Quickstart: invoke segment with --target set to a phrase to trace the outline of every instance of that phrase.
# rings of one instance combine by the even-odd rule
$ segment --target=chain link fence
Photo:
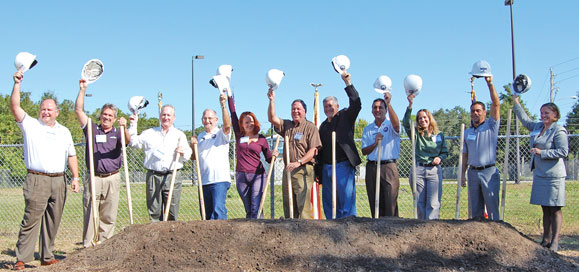
[[[516,227],[520,232],[537,234],[542,232],[541,207],[529,204],[532,176],[529,166],[529,135],[510,136],[510,147],[506,172],[503,168],[507,136],[500,136],[497,151],[497,166],[501,171],[501,179],[506,175],[508,183],[506,196],[505,221]],[[16,241],[24,208],[22,188],[26,175],[26,169],[22,158],[23,150],[22,145],[0,145],[0,223],[0,236]],[[579,228],[575,223],[579,221],[579,184],[577,180],[579,175],[579,162],[576,157],[579,147],[579,135],[569,135],[570,155],[566,161],[567,169],[567,202],[563,212],[564,216],[563,233],[579,233]],[[457,136],[450,137],[446,137],[450,156],[442,163],[443,173],[443,191],[441,211],[441,219],[455,219],[457,196],[457,182],[459,150],[459,140]],[[146,171],[142,164],[144,154],[142,150],[128,148],[127,153],[134,221],[135,225],[149,222],[146,206],[144,182]],[[189,161],[179,173],[177,179],[183,182],[180,212],[178,219],[182,221],[200,220],[195,168]],[[409,185],[408,178],[411,173],[411,142],[406,136],[401,139],[401,153],[398,163],[401,184],[398,201],[400,216],[406,218],[414,218],[412,191]],[[81,241],[82,227],[82,193],[68,192],[67,200],[58,238],[76,242]],[[279,218],[283,216],[281,186],[282,172],[285,165],[279,157],[274,164],[273,186],[270,187],[264,208],[265,218]],[[234,175],[235,163],[235,150],[233,144],[230,148],[231,176],[232,184],[226,199],[229,219],[246,217],[244,207],[235,187]],[[363,163],[357,169],[356,179],[358,216],[365,217],[371,216],[364,180],[365,174],[365,157]],[[118,215],[117,230],[129,225],[129,216],[125,181],[123,176]],[[87,172],[84,159],[85,149],[83,143],[76,145],[81,176],[85,176]],[[467,189],[463,188],[460,195],[460,219],[467,219]],[[279,146],[281,151],[283,144],[283,138]],[[272,138],[268,138],[272,147]],[[264,161],[266,168],[270,166]],[[68,181],[71,173],[67,173]]]

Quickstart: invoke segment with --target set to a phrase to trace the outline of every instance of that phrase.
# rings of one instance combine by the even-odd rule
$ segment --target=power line
[[[572,61],[579,59],[579,57],[576,57],[568,60],[555,65],[551,66],[552,67],[558,66]]]

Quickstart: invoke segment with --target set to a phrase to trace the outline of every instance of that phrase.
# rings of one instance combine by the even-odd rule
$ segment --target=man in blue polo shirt
[[[496,151],[500,122],[500,100],[492,82],[492,76],[484,76],[489,89],[492,102],[490,112],[490,118],[486,119],[487,112],[483,103],[479,101],[474,102],[470,108],[472,126],[464,131],[465,138],[463,152],[462,177],[462,187],[466,186],[465,173],[468,165],[468,186],[469,200],[473,218],[484,217],[485,205],[490,220],[499,221],[499,200],[500,178],[499,172],[495,165],[496,163]]]
[[[372,215],[374,217],[376,186],[376,175],[378,151],[381,147],[380,170],[379,212],[378,217],[389,216],[399,216],[398,211],[397,200],[399,189],[399,175],[396,161],[399,157],[400,151],[400,125],[399,120],[391,105],[391,92],[384,93],[384,99],[379,98],[374,100],[372,104],[372,113],[375,117],[375,121],[364,128],[362,136],[362,154],[367,155],[366,172],[365,180],[367,193]],[[381,141],[381,146],[377,146],[380,139]],[[385,118],[387,112],[389,119]]]
[[[99,222],[98,227],[98,242],[101,242],[113,236],[117,214],[120,190],[121,177],[119,171],[122,161],[122,156],[121,133],[124,133],[127,140],[126,143],[130,142],[130,135],[126,126],[126,119],[121,117],[118,122],[124,131],[117,129],[113,126],[117,118],[118,108],[111,104],[106,104],[101,108],[100,119],[100,126],[91,121],[92,132],[94,165],[95,179],[95,191]],[[84,247],[91,247],[95,233],[91,206],[90,177],[86,176],[84,184],[83,203],[84,212],[83,231],[83,243]],[[87,86],[86,81],[81,79],[79,83],[80,87],[75,106],[75,113],[84,133],[85,139],[88,138],[88,117],[84,111],[84,99]],[[89,169],[89,149],[87,144],[86,149],[86,161],[87,169]]]

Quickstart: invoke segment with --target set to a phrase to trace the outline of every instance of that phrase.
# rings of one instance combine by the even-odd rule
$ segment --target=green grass
[[[540,206],[529,204],[531,183],[517,184],[508,184],[505,213],[505,221],[517,228],[521,232],[528,235],[537,235],[542,233],[541,219],[542,215]],[[21,188],[1,188],[0,193],[0,248],[13,248],[17,238],[20,222],[23,216],[24,204]],[[77,243],[81,241],[82,229],[82,194],[69,192],[58,236],[58,243]],[[563,209],[564,222],[562,228],[562,234],[569,235],[575,235],[579,234],[579,205],[579,182],[575,181],[566,183],[567,205]],[[199,206],[197,188],[188,184],[183,185],[179,217],[180,221],[200,220]],[[144,184],[131,184],[134,224],[142,224],[150,222],[146,211],[145,188]],[[441,219],[454,219],[456,206],[456,183],[446,179],[443,188],[443,195],[441,213]],[[401,183],[398,201],[400,216],[406,218],[414,218],[411,192],[407,179],[401,179]],[[245,218],[245,211],[243,205],[233,183],[227,194],[227,205],[229,218]],[[366,190],[362,180],[357,187],[357,209],[359,217],[371,217]],[[117,231],[129,225],[129,219],[125,186],[122,190],[117,223]],[[283,217],[281,186],[275,186],[275,218]],[[467,188],[462,188],[460,207],[460,219],[466,219],[468,215],[467,202]],[[265,217],[271,219],[269,193],[264,206]]]

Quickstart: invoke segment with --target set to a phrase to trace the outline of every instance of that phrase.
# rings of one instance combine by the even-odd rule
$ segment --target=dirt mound
[[[232,220],[153,223],[128,227],[111,239],[96,247],[85,249],[71,255],[61,263],[40,270],[55,271],[184,271],[198,270],[229,271],[286,271],[290,270],[309,271],[470,271],[474,270],[497,271],[562,271],[579,270],[575,265],[564,260],[525,237],[508,224],[483,221],[454,221],[450,220],[428,221],[405,219],[388,219],[348,218],[333,221],[295,220]]]

